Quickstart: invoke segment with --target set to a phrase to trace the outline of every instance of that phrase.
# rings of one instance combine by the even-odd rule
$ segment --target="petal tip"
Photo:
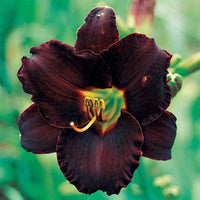
[[[110,7],[105,6],[101,7],[97,7],[91,10],[88,14],[85,19],[86,22],[90,20],[94,20],[94,18],[98,19],[102,19],[100,18],[106,16],[104,15],[109,15],[109,17],[113,17],[111,16],[115,17],[115,13],[113,9]]]
[[[109,7],[96,7],[89,12],[85,19],[85,24],[84,24],[78,29],[77,34],[77,39],[75,44],[75,48],[77,51],[86,50],[91,50],[97,53],[99,53],[105,49],[113,43],[119,40],[119,33],[116,24],[116,18],[115,13],[113,9]]]

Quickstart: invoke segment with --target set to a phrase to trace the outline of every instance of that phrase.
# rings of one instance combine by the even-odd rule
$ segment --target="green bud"
[[[172,80],[173,74],[172,73],[168,73],[167,76],[166,80],[167,82],[167,83]]]
[[[176,66],[182,59],[180,55],[178,54],[174,54],[171,59],[170,64],[170,68],[174,68],[174,66]]]
[[[195,54],[182,61],[176,65],[174,72],[179,74],[183,77],[184,77],[198,70],[199,68],[200,70],[200,52],[199,52]]]
[[[174,74],[169,73],[167,76],[167,82],[170,87],[172,93],[172,97],[174,97],[178,92],[181,88],[182,86],[182,76],[176,73]]]

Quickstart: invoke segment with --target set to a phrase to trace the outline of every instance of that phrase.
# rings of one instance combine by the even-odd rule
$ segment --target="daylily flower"
[[[119,193],[122,187],[126,187],[132,180],[134,172],[139,165],[140,156],[143,156],[158,160],[167,160],[171,158],[171,149],[174,142],[176,131],[175,116],[165,109],[170,105],[171,91],[166,82],[167,69],[170,62],[171,55],[157,47],[153,39],[148,38],[141,34],[131,34],[120,40],[116,23],[114,10],[107,7],[97,7],[90,11],[85,20],[85,24],[79,28],[74,48],[57,40],[52,40],[30,50],[32,58],[22,57],[22,65],[17,74],[25,92],[31,94],[34,103],[21,114],[18,123],[21,134],[21,145],[28,151],[38,154],[56,152],[60,168],[68,181],[76,186],[79,191],[85,193],[92,193],[98,190],[106,191],[108,195]]]

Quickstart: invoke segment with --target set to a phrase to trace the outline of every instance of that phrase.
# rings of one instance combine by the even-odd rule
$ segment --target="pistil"
[[[84,127],[83,128],[79,128],[76,126],[75,126],[74,122],[71,122],[70,125],[76,132],[84,132],[92,126],[96,120],[96,116],[94,116],[90,122]]]

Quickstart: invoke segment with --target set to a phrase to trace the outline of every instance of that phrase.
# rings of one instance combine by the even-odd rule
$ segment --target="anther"
[[[103,99],[100,99],[100,105],[103,110],[105,109],[105,103]]]
[[[99,102],[97,98],[96,99],[95,97],[94,102],[95,107],[99,107]]]
[[[92,102],[94,102],[93,98],[90,97],[86,97],[84,100],[86,106],[91,106],[92,108],[94,103]]]

